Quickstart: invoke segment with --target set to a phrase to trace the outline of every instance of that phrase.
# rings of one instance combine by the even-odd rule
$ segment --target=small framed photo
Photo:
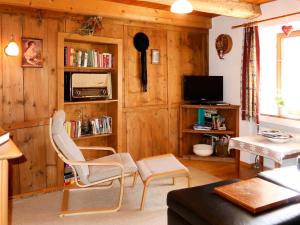
[[[43,67],[43,40],[41,39],[26,38],[22,38],[22,67],[26,67],[28,68],[30,67],[39,68]]]
[[[159,64],[160,62],[160,51],[157,49],[152,49],[151,52],[151,63],[154,64]]]

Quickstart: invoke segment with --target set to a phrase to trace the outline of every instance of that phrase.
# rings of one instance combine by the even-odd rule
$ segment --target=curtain
[[[243,59],[242,65],[241,84],[241,94],[242,116],[242,120],[252,120],[259,124],[259,94],[260,72],[260,55],[259,38],[258,27],[257,26],[253,27],[244,27],[244,36]]]

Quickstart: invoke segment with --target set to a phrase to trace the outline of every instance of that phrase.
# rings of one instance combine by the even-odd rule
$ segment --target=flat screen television
[[[223,76],[195,76],[185,75],[183,78],[183,97],[185,101],[198,102],[218,102],[223,101]]]

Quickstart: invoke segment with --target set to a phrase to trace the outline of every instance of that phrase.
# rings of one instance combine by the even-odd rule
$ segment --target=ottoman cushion
[[[164,155],[153,157],[147,158],[136,162],[140,175],[143,181],[147,180],[150,176],[165,173],[178,171],[176,170],[183,170],[187,172],[188,172],[188,169],[176,159],[174,155],[170,154],[166,154],[168,155]],[[174,174],[170,175],[170,176],[174,177]],[[185,175],[187,174],[183,173],[181,174],[187,176]],[[164,178],[169,176],[165,175]],[[180,176],[180,174],[177,175]]]
[[[256,215],[254,215],[235,205],[214,193],[214,187],[237,182],[237,179],[232,179],[206,185],[169,192],[167,199],[169,210],[172,210],[171,217],[174,212],[178,217],[184,219],[188,224],[195,225],[293,225],[300,224],[300,203],[296,204],[292,204]],[[168,225],[177,225],[173,222],[174,218],[168,218]]]

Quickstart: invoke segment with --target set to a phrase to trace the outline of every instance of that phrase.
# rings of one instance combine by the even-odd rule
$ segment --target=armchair
[[[133,185],[134,187],[137,175],[137,167],[129,153],[117,153],[112,147],[78,147],[67,134],[64,128],[65,116],[64,111],[60,110],[54,113],[53,118],[50,118],[49,129],[50,140],[60,159],[65,163],[71,166],[75,176],[75,183],[79,188],[64,188],[63,195],[62,206],[60,216],[87,214],[113,212],[118,211],[121,206],[124,190],[124,178],[128,176],[133,176]],[[120,186],[119,200],[116,206],[112,208],[105,208],[72,210],[68,210],[68,205],[69,191],[74,191],[92,189],[97,189],[110,188],[114,180],[119,180]],[[80,150],[108,151],[113,154],[106,156],[96,159],[87,161]],[[77,177],[78,174],[79,180]]]

